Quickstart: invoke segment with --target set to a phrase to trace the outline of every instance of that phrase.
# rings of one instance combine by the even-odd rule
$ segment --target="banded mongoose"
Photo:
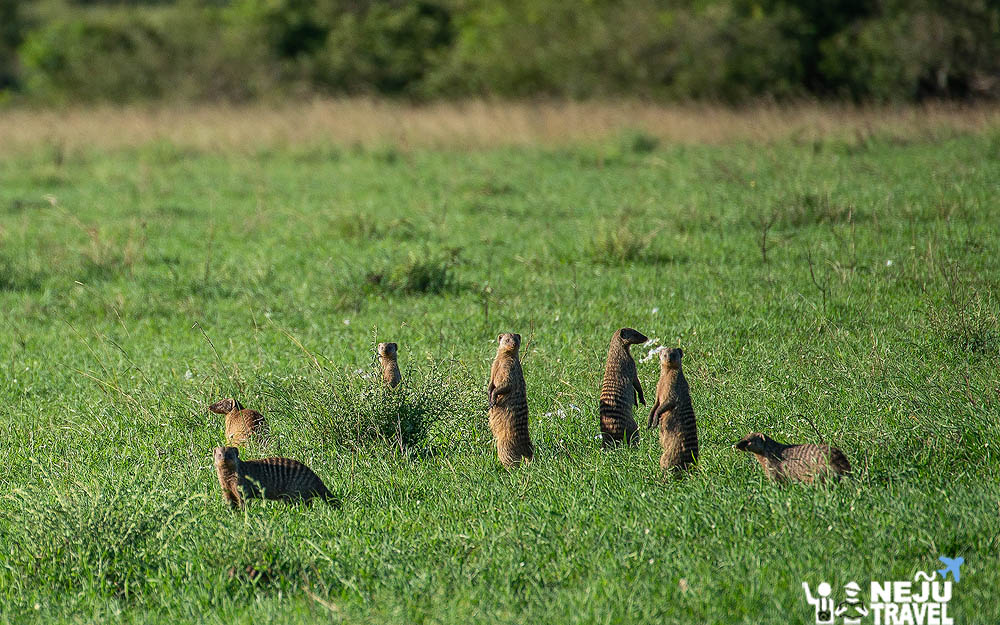
[[[528,409],[525,383],[519,356],[521,336],[515,333],[498,334],[498,350],[491,367],[488,389],[489,415],[489,426],[495,438],[499,461],[505,468],[515,468],[521,461],[530,462],[533,457],[533,446],[530,438]]]
[[[256,436],[262,439],[266,438],[269,430],[268,423],[262,414],[254,410],[245,409],[241,403],[233,398],[226,398],[208,407],[212,412],[225,415],[225,432],[227,445],[238,446],[243,444],[252,436]]]
[[[629,349],[631,345],[645,343],[649,338],[632,328],[621,328],[615,332],[610,342],[599,404],[602,444],[605,448],[619,445],[622,441],[634,445],[638,443],[638,427],[632,415],[634,406],[638,406],[640,402],[645,405],[642,387],[638,379],[636,366]]]
[[[662,451],[660,465],[662,470],[685,470],[696,461],[698,453],[698,442],[696,420],[690,396],[689,387],[682,369],[683,350],[679,348],[661,350],[659,356],[661,371],[659,380],[656,387],[656,399],[649,416],[648,428],[659,428],[659,440]]]
[[[808,483],[815,481],[823,482],[828,478],[838,479],[852,471],[849,461],[840,449],[827,445],[808,444],[796,445],[782,444],[761,433],[751,433],[733,445],[735,449],[753,453],[769,479],[780,482],[797,481]]]
[[[378,344],[377,348],[377,352],[382,370],[382,379],[390,388],[394,388],[401,383],[401,376],[397,361],[398,345],[394,343],[383,342]]]
[[[336,499],[317,475],[307,466],[297,461],[287,458],[275,457],[258,460],[240,460],[238,447],[216,447],[214,451],[214,463],[219,481],[225,499],[234,510],[244,505],[247,499],[262,498],[274,500],[301,501],[309,502],[312,498],[317,497],[334,504]]]

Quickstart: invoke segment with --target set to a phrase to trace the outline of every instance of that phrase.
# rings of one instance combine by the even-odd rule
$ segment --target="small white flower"
[[[601,440],[601,435],[599,434],[594,436],[594,440]]]
[[[891,259],[886,261],[886,265],[887,267],[892,266],[893,262]]]
[[[650,533],[650,529],[648,528],[645,529],[645,534],[648,535]]]
[[[543,417],[550,417],[554,414],[552,412],[551,412],[544,413]]]
[[[519,563],[520,568],[525,566],[525,564],[523,561]]]
[[[266,318],[270,320],[271,318],[271,312],[269,311],[265,311],[264,315],[265,317]]]
[[[193,379],[193,375],[191,371],[187,370],[184,375],[184,378],[189,381]]]
[[[648,560],[648,564],[652,565],[654,563],[654,559],[652,558]]]
[[[569,404],[570,409],[578,413],[582,413],[582,411],[579,406],[576,405],[571,403],[572,404]]]
[[[829,525],[828,527],[828,531],[832,531],[832,525]]]
[[[557,314],[553,320],[558,322],[560,319],[560,315]]]
[[[659,312],[659,308],[658,307],[654,307],[653,309],[652,307],[651,313],[655,315],[656,314]]]
[[[345,326],[349,326],[352,320],[344,318],[346,319],[343,319],[343,323]]]

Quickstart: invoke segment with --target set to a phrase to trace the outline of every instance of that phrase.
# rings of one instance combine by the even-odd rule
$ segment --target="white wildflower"
[[[658,307],[654,307],[653,309],[652,307],[651,313],[655,315],[656,314],[658,314],[659,310],[659,308]]]
[[[184,375],[184,378],[189,381],[193,379],[193,375],[191,371],[187,369]]]
[[[351,324],[351,320],[346,318],[344,320],[343,318],[343,323],[345,326],[349,326]]]
[[[886,266],[888,267],[892,266],[893,262],[890,258],[889,260],[886,260]]]

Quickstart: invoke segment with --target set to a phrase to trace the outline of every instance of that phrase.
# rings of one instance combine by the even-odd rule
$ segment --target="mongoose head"
[[[233,398],[226,398],[209,406],[209,410],[218,414],[226,414],[233,411],[243,410],[244,406],[239,402]]]
[[[662,349],[659,353],[661,368],[668,369],[680,369],[683,352],[681,348],[673,348],[669,349]]]
[[[512,352],[517,355],[521,342],[521,335],[516,333],[503,333],[498,335],[498,352]]]
[[[770,451],[775,442],[773,439],[762,433],[753,432],[734,444],[734,449],[741,451],[745,451],[756,454],[765,454]]]
[[[388,342],[383,342],[378,344],[377,349],[378,356],[381,358],[396,359],[398,350],[398,346],[396,343]]]
[[[621,328],[616,333],[619,339],[626,345],[641,344],[648,341],[648,337],[634,329],[630,328]]]
[[[217,468],[227,468],[235,470],[238,466],[239,462],[239,450],[235,447],[216,447],[214,450],[214,463]]]

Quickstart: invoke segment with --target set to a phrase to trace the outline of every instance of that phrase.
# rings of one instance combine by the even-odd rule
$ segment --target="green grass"
[[[271,150],[252,157],[177,149],[161,143],[130,151],[6,154],[0,163],[0,620],[11,622],[123,622],[746,623],[813,622],[800,583],[911,579],[945,555],[966,557],[950,610],[957,623],[1000,623],[1000,328],[998,324],[1000,155],[998,136],[956,136],[933,143],[879,140],[702,147],[659,145],[638,136],[580,148],[458,151]],[[686,480],[660,480],[655,437],[645,432],[638,450],[599,451],[596,405],[608,339],[621,326],[635,327],[664,345],[682,345],[701,435],[701,466]],[[222,419],[206,410],[208,402],[232,394],[267,415],[277,440],[244,456],[278,452],[308,462],[343,499],[342,507],[257,504],[234,516],[223,503],[209,455],[222,440]],[[514,474],[498,468],[486,424],[485,383],[498,332],[520,331],[537,461]],[[847,452],[857,475],[832,488],[776,487],[731,443],[754,429],[788,442],[817,441],[812,425]],[[397,398],[370,387],[373,346],[383,340],[398,341],[407,395]],[[658,366],[636,347],[646,397],[654,394]],[[267,573],[255,583],[240,573],[249,565]]]

